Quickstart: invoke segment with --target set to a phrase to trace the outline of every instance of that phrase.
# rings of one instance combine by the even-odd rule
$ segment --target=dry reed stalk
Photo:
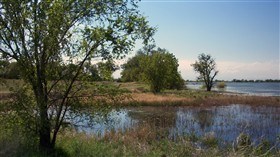
[[[167,95],[157,95],[150,93],[133,93],[132,96],[133,100],[139,102],[177,102],[175,101],[180,102],[188,102],[192,100],[191,98],[181,97],[177,97],[179,96],[169,94]]]

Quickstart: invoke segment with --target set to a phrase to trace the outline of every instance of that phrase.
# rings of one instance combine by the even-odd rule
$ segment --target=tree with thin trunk
[[[39,140],[39,145],[42,150],[51,150],[55,147],[56,138],[67,112],[71,106],[71,102],[82,86],[79,86],[76,80],[80,80],[79,75],[82,72],[85,62],[97,57],[103,59],[124,57],[132,48],[137,39],[143,39],[144,44],[148,43],[156,30],[149,26],[146,18],[141,15],[138,10],[138,0],[126,1],[128,0],[21,0],[0,0],[0,58],[10,59],[17,61],[21,74],[22,79],[30,86],[35,104],[30,113],[35,119],[35,124],[34,129],[37,133]],[[32,107],[29,103],[20,103],[26,110]]]
[[[207,91],[211,91],[211,89],[213,86],[214,85],[213,82],[214,79],[218,73],[218,71],[216,69],[216,65],[215,60],[210,56],[212,55],[205,54],[203,53],[198,56],[198,61],[197,61],[193,64],[190,65],[194,68],[194,71],[198,72],[200,74],[198,78],[198,80],[203,80],[205,84],[206,88]]]

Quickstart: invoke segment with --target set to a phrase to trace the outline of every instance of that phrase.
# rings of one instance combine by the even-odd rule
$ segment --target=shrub
[[[227,86],[225,82],[220,82],[217,84],[217,88],[222,89],[226,88],[226,86]]]

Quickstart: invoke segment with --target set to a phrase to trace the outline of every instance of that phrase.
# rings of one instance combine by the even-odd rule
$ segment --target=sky
[[[219,72],[217,79],[227,80],[238,79],[280,79],[279,46],[279,0],[142,0],[139,4],[139,9],[148,20],[151,26],[157,27],[157,31],[154,37],[157,46],[168,50],[176,56],[179,62],[179,70],[184,79],[195,80],[198,74],[194,72],[190,64],[194,63],[200,53],[210,54],[215,59]],[[143,46],[137,43],[135,51]],[[119,77],[119,71],[114,75]],[[129,57],[133,56],[135,53],[134,51]],[[123,63],[126,61],[120,61],[117,63]]]

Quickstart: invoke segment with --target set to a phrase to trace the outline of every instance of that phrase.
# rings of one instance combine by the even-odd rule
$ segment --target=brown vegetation
[[[173,94],[159,95],[158,95],[151,93],[131,93],[132,101],[135,101],[141,103],[152,103],[150,104],[157,103],[171,103],[171,102],[175,103],[175,102],[183,104],[185,103],[189,103],[192,99],[191,98],[183,97],[179,97]]]
[[[147,105],[166,105],[195,106],[199,105],[200,106],[211,106],[236,104],[257,105],[280,105],[280,97],[271,97],[253,96],[237,95],[233,95],[217,94],[209,96],[191,96],[193,97],[187,96],[179,96],[175,94],[167,94],[155,95],[151,93],[132,93],[131,95],[132,99],[130,101],[136,102],[140,104]]]
[[[216,105],[224,105],[237,104],[256,105],[280,105],[280,98],[278,97],[272,97],[254,96],[236,95],[228,95],[220,94],[213,97],[206,98],[202,100],[201,101],[200,105],[211,105],[209,106]]]
[[[227,93],[205,92],[201,91],[187,90],[178,91],[174,90],[164,92],[160,94],[154,94],[148,91],[148,86],[144,84],[133,82],[129,83],[117,83],[116,85],[122,89],[128,90],[120,95],[115,95],[115,94],[91,96],[95,94],[88,94],[92,92],[88,90],[83,91],[83,93],[80,99],[87,104],[91,104],[95,102],[100,104],[107,103],[116,104],[121,103],[121,105],[132,105],[155,106],[159,105],[170,106],[211,106],[236,104],[257,105],[280,105],[280,97],[258,96],[251,96],[239,94]],[[6,88],[0,88],[0,95],[1,101],[9,99],[12,95],[8,92]]]

